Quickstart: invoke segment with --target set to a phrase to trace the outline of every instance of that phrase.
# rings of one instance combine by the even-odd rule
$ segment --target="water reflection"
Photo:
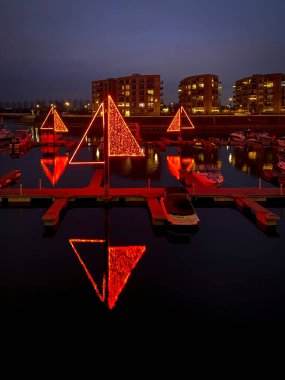
[[[110,167],[113,172],[118,174],[122,176],[130,176],[135,179],[144,179],[146,178],[159,179],[161,174],[161,170],[162,154],[160,150],[156,147],[152,146],[145,146],[141,149],[145,152],[145,156],[138,159],[135,157],[122,157],[110,158]]]
[[[69,242],[72,248],[92,285],[95,292],[99,298],[110,310],[114,308],[119,296],[125,287],[132,272],[143,255],[146,251],[146,245],[116,246],[111,246],[109,242],[109,210],[105,207],[105,237],[101,239],[70,238]]]
[[[45,174],[49,180],[52,185],[55,186],[67,167],[69,158],[68,156],[61,156],[55,155],[51,157],[43,157],[40,159],[40,163],[43,170]]]
[[[251,175],[257,176],[275,185],[279,185],[284,182],[285,172],[279,169],[278,165],[280,154],[278,147],[274,146],[265,146],[256,148],[255,146],[239,147],[227,146],[228,156],[228,163],[241,171],[246,174]]]

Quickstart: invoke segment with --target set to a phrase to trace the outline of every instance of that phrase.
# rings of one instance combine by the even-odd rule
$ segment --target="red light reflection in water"
[[[119,296],[126,284],[130,276],[132,271],[135,267],[143,254],[146,250],[146,246],[108,246],[105,239],[69,239],[69,242],[75,253],[79,261],[86,273],[88,278],[91,282],[94,289],[97,295],[101,301],[106,303],[109,309],[114,308]],[[83,244],[102,244],[107,247],[106,249],[108,258],[107,261],[107,271],[103,272],[102,279],[102,284],[100,287],[91,274],[91,270],[82,258],[82,254],[80,255],[78,247]],[[90,267],[93,265],[90,261]]]
[[[83,142],[85,137],[87,136],[88,132],[91,128],[93,125],[96,118],[99,114],[101,111],[102,113],[102,117],[103,127],[104,129],[104,103],[101,103],[98,109],[93,117],[80,141],[77,146],[74,152],[69,161],[69,164],[77,165],[92,164],[103,164],[106,162],[104,161],[74,161],[74,160],[77,155],[78,151],[81,146]]]
[[[167,164],[170,171],[173,176],[179,180],[180,176],[180,171],[182,168],[181,161],[181,157],[179,156],[167,156]]]
[[[56,157],[51,157],[41,158],[40,162],[44,172],[49,179],[52,185],[54,186],[62,175],[65,170],[68,163],[68,156],[54,156]]]
[[[181,156],[177,155],[173,156],[167,156],[167,163],[169,170],[173,176],[179,180],[180,180],[180,171],[182,170],[182,166],[184,167],[186,163],[186,167],[185,170],[189,172],[192,168],[195,162],[193,158],[181,158]]]

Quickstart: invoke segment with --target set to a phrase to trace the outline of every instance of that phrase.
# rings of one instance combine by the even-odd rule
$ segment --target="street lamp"
[[[70,104],[69,102],[65,102],[66,108],[66,114],[68,114],[68,108]]]
[[[230,96],[229,101],[229,106],[231,110],[232,108],[232,102],[233,100]]]

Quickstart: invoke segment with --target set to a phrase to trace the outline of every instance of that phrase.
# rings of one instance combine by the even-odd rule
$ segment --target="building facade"
[[[205,74],[192,76],[187,77],[180,81],[178,90],[179,98],[179,105],[184,107],[184,108],[188,114],[211,114],[220,112],[220,104],[221,84],[217,75],[211,74]]]
[[[161,107],[163,92],[163,82],[161,82],[160,75],[148,75],[134,74],[130,76],[117,78],[111,78],[103,80],[98,80],[92,81],[92,109],[95,113],[102,101],[106,100],[107,96],[111,95],[113,100],[123,116],[159,116]]]
[[[272,74],[256,74],[249,77],[243,78],[235,82],[234,89],[234,108],[239,111],[251,114],[285,114],[285,74],[277,73]]]

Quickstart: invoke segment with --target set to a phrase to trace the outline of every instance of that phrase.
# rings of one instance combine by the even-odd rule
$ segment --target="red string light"
[[[188,122],[190,125],[191,126],[185,127],[182,128],[185,129],[194,129],[195,127],[190,118],[187,114],[183,106],[181,106],[175,115],[167,130],[167,132],[179,132],[181,129],[181,118],[182,112],[185,117],[186,117]]]
[[[40,130],[52,130],[55,132],[68,132],[68,130],[61,118],[60,116],[54,107],[52,107],[48,113],[42,124],[40,128]],[[50,121],[50,115],[53,115],[53,121]]]
[[[126,123],[115,104],[111,97],[112,96],[108,96],[108,110],[109,144],[109,156],[133,156],[144,157],[145,155]]]

